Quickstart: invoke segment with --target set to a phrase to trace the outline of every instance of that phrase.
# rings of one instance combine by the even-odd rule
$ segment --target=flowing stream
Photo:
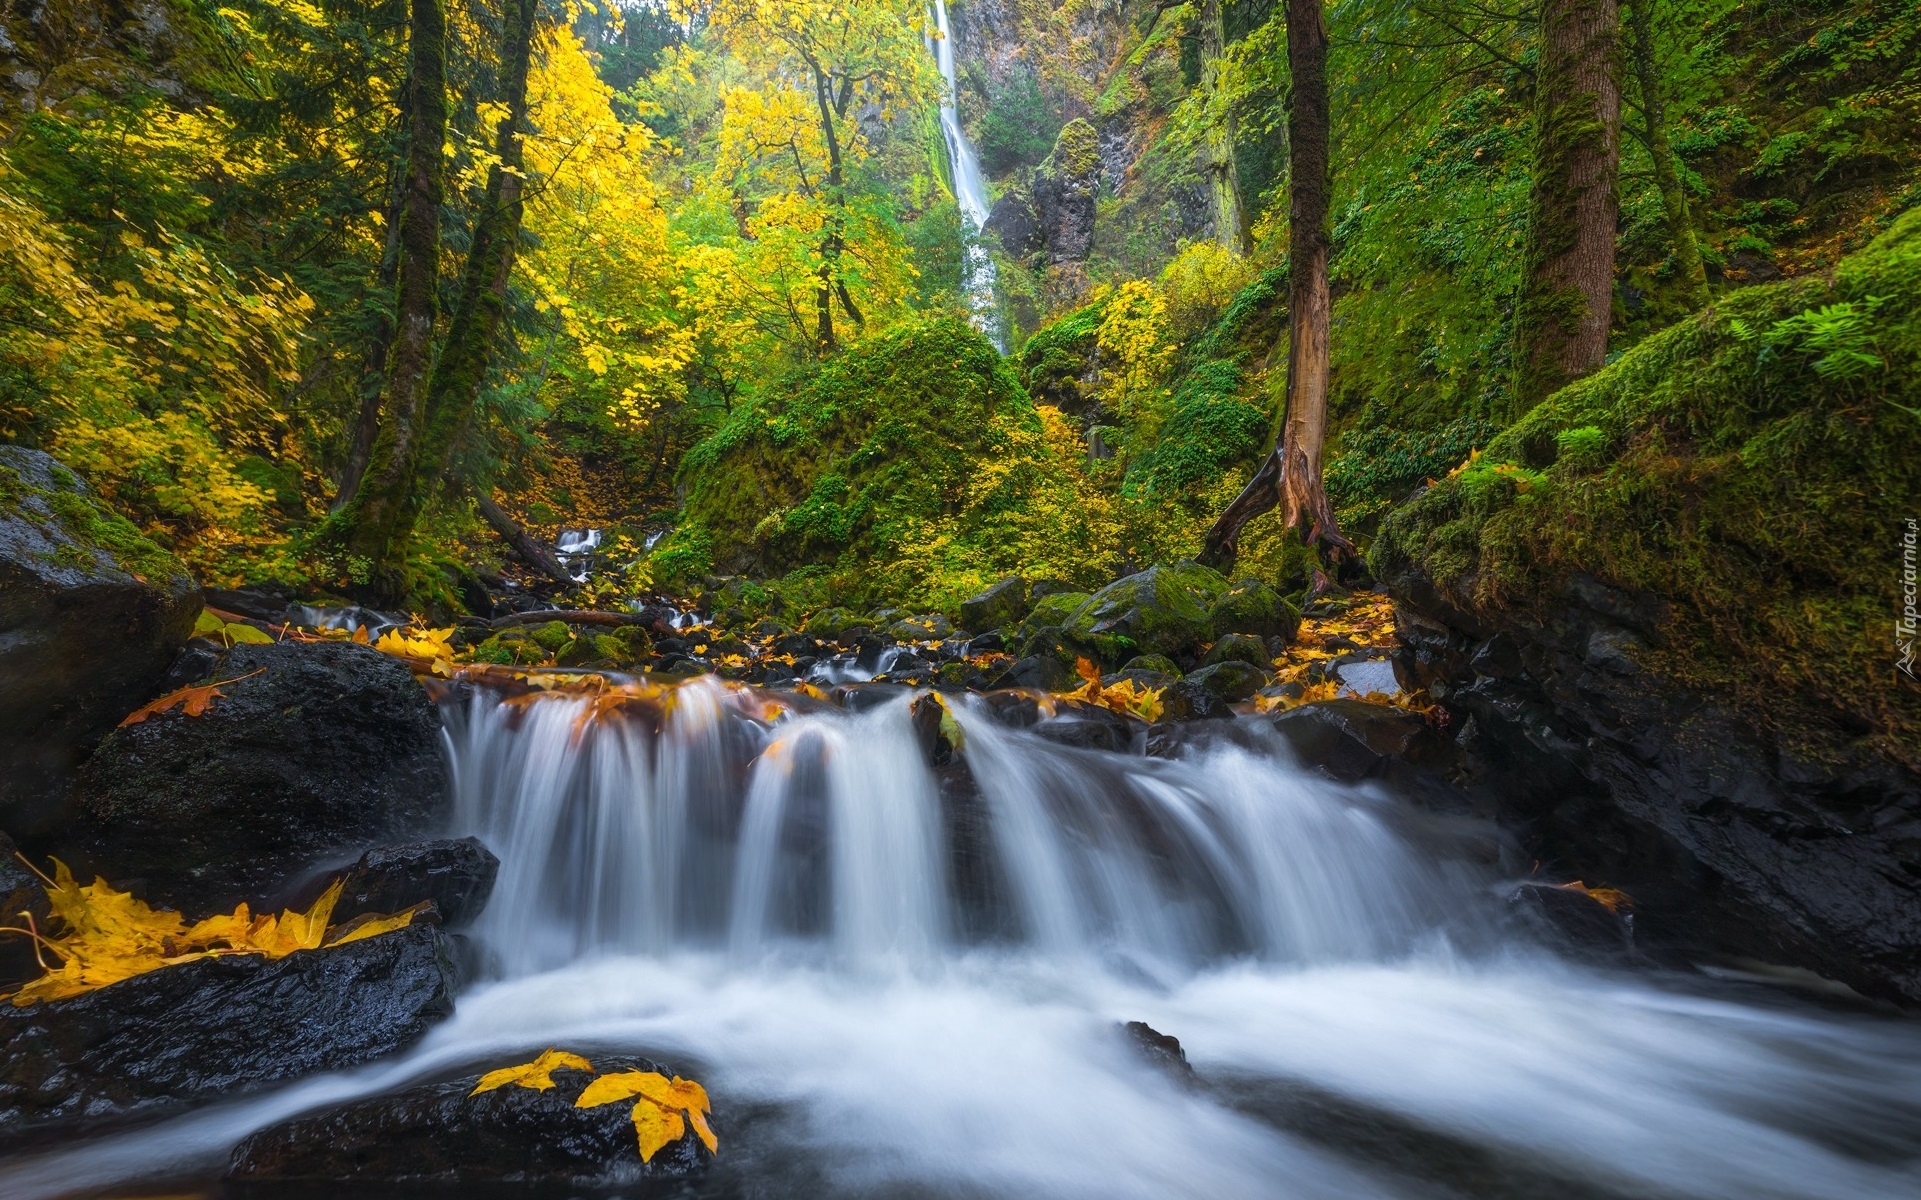
[[[701,680],[678,686],[658,712],[588,718],[588,700],[559,693],[516,704],[482,692],[447,709],[460,826],[498,851],[503,871],[477,935],[492,978],[460,996],[457,1013],[405,1056],[0,1168],[0,1195],[23,1200],[211,1178],[247,1132],[320,1105],[527,1058],[545,1047],[648,1053],[703,1081],[715,1097],[723,1154],[699,1197],[1138,1197],[1845,1198],[1921,1196],[1921,1025],[1762,989],[1576,968],[1502,930],[1488,830],[1420,817],[1380,793],[1328,783],[1252,735],[1168,761],[1072,748],[995,722],[980,699],[953,702],[965,765],[930,767],[903,692],[855,711],[784,708],[768,693]],[[1116,1032],[1133,1019],[1180,1038],[1200,1076],[1190,1087],[1148,1062]]]
[[[929,40],[945,83],[938,114],[947,149],[954,194],[963,219],[963,289],[973,323],[1004,354],[1008,351],[1006,333],[995,295],[997,272],[991,256],[980,239],[991,210],[977,156],[962,127],[958,115],[954,44],[944,0],[934,0],[933,12],[938,36]]]

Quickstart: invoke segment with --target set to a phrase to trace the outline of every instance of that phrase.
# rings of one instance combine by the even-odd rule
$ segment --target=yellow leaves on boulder
[[[717,1140],[705,1116],[710,1110],[708,1097],[702,1085],[676,1076],[670,1080],[657,1072],[628,1071],[599,1077],[587,1086],[575,1103],[576,1108],[596,1107],[637,1097],[632,1113],[642,1159],[646,1163],[663,1147],[682,1138],[689,1122],[710,1153],[717,1153]]]
[[[1080,689],[1061,694],[1062,699],[1075,700],[1102,706],[1119,713],[1136,716],[1151,723],[1159,719],[1163,710],[1162,696],[1164,689],[1140,687],[1131,679],[1124,679],[1112,686],[1103,687],[1099,667],[1084,657],[1077,659],[1076,670],[1085,682]]]
[[[336,928],[327,924],[340,896],[344,881],[336,880],[307,911],[253,916],[244,902],[230,914],[219,914],[189,926],[180,912],[154,908],[98,878],[91,885],[79,885],[65,864],[55,858],[53,879],[41,875],[53,918],[65,931],[51,938],[34,927],[30,916],[26,928],[0,926],[0,930],[32,938],[47,974],[24,985],[10,997],[15,1007],[68,998],[161,968],[203,958],[251,953],[275,960],[297,951],[342,945],[406,926],[425,904],[394,914],[362,917]],[[47,964],[43,951],[60,959],[58,968]]]
[[[167,712],[176,707],[182,707],[184,717],[198,717],[204,715],[214,699],[225,695],[217,689],[263,673],[265,667],[245,675],[213,683],[185,687],[151,701],[132,712],[118,724],[123,727],[139,724],[151,717]]]
[[[375,649],[393,656],[410,660],[418,666],[424,666],[430,673],[450,677],[454,668],[455,651],[450,642],[455,628],[431,629],[411,625],[403,629],[390,629],[372,644]]]
[[[594,1108],[635,1098],[632,1114],[642,1161],[647,1163],[661,1149],[684,1137],[689,1123],[710,1153],[718,1153],[718,1141],[706,1117],[711,1110],[708,1096],[701,1084],[675,1076],[671,1080],[657,1072],[625,1071],[597,1077],[587,1084],[572,1106],[578,1109]],[[485,1073],[469,1094],[469,1098],[510,1085],[545,1091],[556,1086],[551,1072],[562,1069],[594,1071],[587,1058],[551,1047],[529,1062]]]
[[[554,1069],[569,1069],[592,1072],[593,1068],[588,1060],[578,1055],[550,1048],[531,1062],[496,1070],[483,1075],[469,1096],[479,1095],[510,1084],[535,1090],[547,1090],[556,1086],[551,1076]]]

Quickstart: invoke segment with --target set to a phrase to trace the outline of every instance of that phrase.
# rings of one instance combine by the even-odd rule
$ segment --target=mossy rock
[[[843,608],[826,608],[812,615],[802,626],[802,632],[817,639],[834,640],[849,628],[870,624],[867,617]]]
[[[563,621],[555,620],[530,629],[528,636],[542,648],[550,653],[558,653],[576,638],[573,632]]]
[[[1551,395],[1488,445],[1472,469],[1440,483],[1389,516],[1369,555],[1369,568],[1400,599],[1466,628],[1545,622],[1583,577],[1664,603],[1671,616],[1636,661],[1668,679],[1729,702],[1798,752],[1821,756],[1860,737],[1910,769],[1921,768],[1921,690],[1896,675],[1891,633],[1900,546],[1921,501],[1921,210],[1911,210],[1866,248],[1842,260],[1831,277],[1807,277],[1729,292],[1707,310],[1638,344],[1608,367]],[[1850,343],[1869,360],[1848,360],[1838,352]]]
[[[1225,661],[1204,667],[1186,676],[1184,682],[1188,685],[1202,690],[1227,703],[1236,703],[1251,699],[1260,689],[1271,683],[1271,676],[1259,667],[1242,661]]]
[[[1238,634],[1251,635],[1257,638],[1279,637],[1292,642],[1301,622],[1301,611],[1266,584],[1257,580],[1247,579],[1239,582],[1216,600],[1211,613],[1210,625],[1216,635]]]
[[[1220,638],[1210,649],[1204,659],[1206,666],[1226,662],[1239,662],[1264,667],[1271,661],[1264,639],[1249,634],[1231,633]]]
[[[1138,655],[1123,665],[1123,671],[1145,671],[1169,675],[1175,678],[1181,677],[1182,673],[1178,665],[1172,660],[1160,654]]]
[[[939,520],[963,501],[977,465],[999,444],[995,417],[1009,413],[1032,415],[1032,405],[1009,366],[987,340],[957,315],[907,321],[805,369],[736,407],[724,424],[683,458],[682,478],[690,486],[685,515],[710,533],[712,558],[722,569],[774,575],[809,564],[835,564],[847,553],[856,561],[885,560],[909,528]]]
[[[959,615],[962,627],[973,632],[983,632],[1013,625],[1026,616],[1030,608],[1028,584],[1021,576],[1013,575],[1005,578],[960,604]]]
[[[1020,626],[1021,634],[1027,635],[1044,628],[1062,628],[1072,618],[1075,612],[1091,598],[1090,594],[1082,592],[1056,592],[1042,597],[1033,604]]]
[[[1107,585],[1076,610],[1063,628],[1067,638],[1090,646],[1125,643],[1134,653],[1157,654],[1177,659],[1195,653],[1213,639],[1213,609],[1231,589],[1227,581],[1211,569],[1191,562],[1172,566],[1157,566]]]

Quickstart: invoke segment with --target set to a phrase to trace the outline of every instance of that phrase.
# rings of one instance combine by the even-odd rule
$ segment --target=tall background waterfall
[[[551,1045],[586,1054],[646,1053],[703,1082],[714,1097],[722,1150],[713,1175],[679,1197],[809,1196],[830,1200],[1217,1200],[1854,1200],[1921,1196],[1921,1039],[1912,1020],[1804,1003],[1754,986],[1574,966],[1502,929],[1494,831],[1471,822],[1440,822],[1369,788],[1336,785],[1297,763],[1255,718],[1171,760],[1077,748],[999,717],[984,698],[950,697],[944,760],[904,692],[864,691],[850,708],[702,679],[617,711],[579,694],[473,692],[444,706],[460,833],[480,836],[503,860],[495,895],[472,935],[483,976],[416,1048],[400,1058],[243,1098],[167,1122],[0,1165],[0,1196],[20,1200],[183,1193],[218,1175],[230,1147],[257,1127],[358,1097],[521,1061]],[[1180,1038],[1198,1074],[1183,1085],[1130,1048],[1117,1026],[1136,1019]]]
[[[1006,332],[995,293],[997,268],[980,238],[989,215],[986,190],[975,151],[966,136],[958,116],[954,45],[944,0],[935,0],[933,13],[938,36],[930,42],[945,81],[939,116],[948,155],[954,193],[963,219],[963,287],[974,325],[1004,354],[1008,351]]]

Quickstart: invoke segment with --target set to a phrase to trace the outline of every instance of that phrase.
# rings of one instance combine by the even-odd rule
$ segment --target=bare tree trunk
[[[1285,417],[1277,444],[1249,482],[1207,533],[1202,560],[1225,571],[1238,554],[1238,538],[1248,520],[1280,505],[1285,527],[1300,529],[1306,544],[1324,546],[1336,555],[1350,554],[1353,546],[1341,535],[1323,484],[1322,460],[1326,434],[1330,363],[1329,218],[1331,199],[1330,110],[1326,71],[1328,42],[1320,0],[1287,0],[1287,36],[1291,84],[1288,118],[1290,218],[1289,273],[1290,295],[1289,354]]]
[[[436,322],[447,105],[445,59],[445,20],[440,0],[413,0],[410,6],[407,151],[398,235],[398,280],[390,371],[386,374],[385,401],[374,406],[377,419],[384,412],[378,436],[373,439],[366,467],[342,493],[347,498],[316,537],[324,552],[342,551],[350,572],[370,571],[385,560],[405,494],[412,486],[411,462],[415,447]]]
[[[490,526],[524,563],[540,572],[552,581],[567,587],[576,587],[576,582],[566,571],[553,551],[530,534],[488,494],[477,490],[474,495],[477,510]]]
[[[1235,147],[1239,126],[1231,102],[1222,96],[1221,61],[1226,46],[1221,0],[1206,0],[1201,16],[1201,86],[1210,106],[1218,110],[1208,129],[1204,164],[1215,206],[1217,241],[1237,254],[1247,254],[1250,247]]]
[[[1616,0],[1543,0],[1529,225],[1522,283],[1516,311],[1514,414],[1518,415],[1562,386],[1595,370],[1604,362],[1612,310],[1613,270],[1618,202],[1620,88],[1617,73],[1619,29]]]
[[[1709,298],[1705,270],[1685,190],[1679,178],[1676,159],[1669,140],[1653,31],[1652,0],[1633,0],[1630,9],[1630,26],[1633,37],[1633,61],[1645,131],[1643,140],[1652,162],[1655,180],[1663,200],[1676,262],[1689,305],[1697,309],[1705,306]]]

